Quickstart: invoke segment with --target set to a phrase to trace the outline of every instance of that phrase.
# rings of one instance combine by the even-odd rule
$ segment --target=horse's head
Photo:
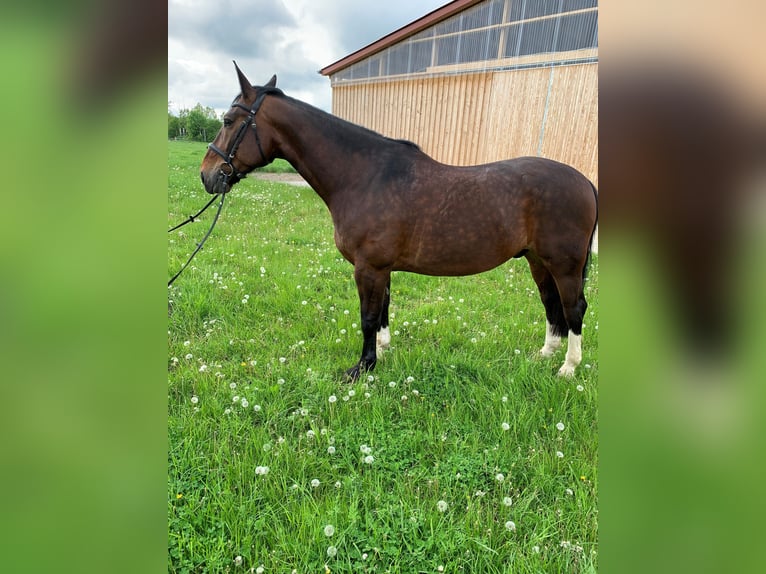
[[[206,189],[210,194],[226,193],[239,181],[255,168],[265,165],[273,161],[273,138],[269,126],[258,125],[257,114],[267,94],[281,93],[276,87],[276,75],[265,86],[253,86],[235,63],[241,89],[240,93],[224,116],[223,125],[213,142],[209,145],[201,165],[201,178]]]

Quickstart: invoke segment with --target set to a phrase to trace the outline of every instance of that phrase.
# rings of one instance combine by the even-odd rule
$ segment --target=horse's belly
[[[401,254],[400,260],[394,269],[428,275],[441,276],[457,276],[470,275],[490,270],[500,265],[515,255],[522,247],[516,247],[505,238],[501,240],[482,237],[477,241],[470,237],[454,238],[446,238],[442,237],[420,242]]]

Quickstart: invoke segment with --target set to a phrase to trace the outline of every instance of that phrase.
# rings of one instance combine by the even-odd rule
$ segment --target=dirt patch
[[[248,176],[256,179],[300,186],[308,187],[309,185],[298,173],[279,173],[255,172]]]

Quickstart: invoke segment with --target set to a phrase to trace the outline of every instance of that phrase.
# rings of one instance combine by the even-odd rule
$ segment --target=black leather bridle
[[[237,107],[246,111],[248,114],[241,124],[226,153],[212,143],[208,144],[208,148],[221,157],[229,169],[228,174],[221,166],[220,173],[224,177],[226,184],[233,175],[237,180],[243,179],[248,173],[238,171],[233,164],[233,160],[239,147],[245,136],[249,127],[252,126],[255,135],[257,146],[263,160],[267,160],[262,148],[255,121],[255,117],[265,98],[270,93],[267,91],[263,91],[258,96],[253,104],[250,108],[238,102],[233,103],[231,107]]]

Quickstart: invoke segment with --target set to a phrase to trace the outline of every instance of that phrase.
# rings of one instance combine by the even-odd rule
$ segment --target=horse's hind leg
[[[565,361],[558,373],[561,376],[572,376],[582,359],[581,343],[583,318],[588,305],[584,297],[583,286],[584,281],[581,272],[571,273],[556,277],[556,282],[558,287],[565,319],[569,329],[568,336],[568,346]]]
[[[551,357],[561,345],[561,337],[567,335],[568,329],[557,285],[553,277],[540,260],[533,256],[528,256],[527,258],[534,281],[537,285],[546,315],[546,331],[544,344],[540,351],[540,355],[544,357]]]
[[[385,290],[385,294],[381,316],[380,326],[376,335],[376,344],[378,353],[389,348],[390,344],[389,316],[390,294],[390,278],[388,284]]]

